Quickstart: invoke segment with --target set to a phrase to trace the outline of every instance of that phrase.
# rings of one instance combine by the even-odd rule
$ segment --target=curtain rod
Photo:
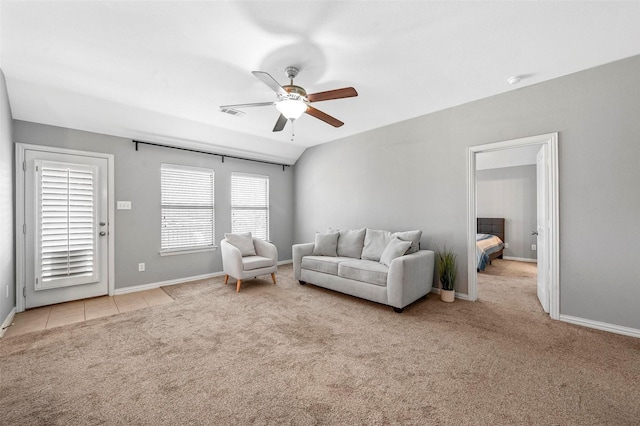
[[[156,143],[136,140],[132,140],[133,143],[135,143],[135,150],[138,151],[138,145],[142,144],[166,148],[181,150],[203,154],[212,155],[221,157],[223,164],[225,159],[225,158],[229,158],[234,159],[278,166],[282,166],[282,170],[285,171],[285,167],[290,167],[290,165],[286,164],[248,158],[224,154],[222,154],[204,151],[194,149],[175,146]]]

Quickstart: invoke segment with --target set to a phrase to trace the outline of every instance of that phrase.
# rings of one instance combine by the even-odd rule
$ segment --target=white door
[[[537,227],[536,231],[537,235],[537,296],[545,312],[549,312],[550,299],[549,284],[549,260],[547,243],[549,218],[548,217],[548,196],[547,191],[548,169],[547,148],[544,144],[538,152],[536,160],[537,168]]]
[[[25,308],[30,308],[108,294],[108,192],[107,188],[108,159],[89,156],[65,154],[27,149],[25,153],[24,172],[24,187],[25,283]]]

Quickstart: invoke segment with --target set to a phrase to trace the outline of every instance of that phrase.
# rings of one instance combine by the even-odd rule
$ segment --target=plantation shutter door
[[[161,195],[162,213],[161,250],[166,251],[204,248],[215,246],[214,179],[214,170],[175,165],[162,164],[161,171]]]
[[[269,177],[257,175],[238,173],[232,173],[232,189],[231,193],[232,215],[232,233],[247,232],[251,232],[253,237],[259,238],[265,240],[269,240]]]
[[[97,244],[97,223],[98,170],[96,166],[37,160],[35,164],[37,192],[36,211],[36,252],[35,291],[97,282],[100,276],[96,262]]]

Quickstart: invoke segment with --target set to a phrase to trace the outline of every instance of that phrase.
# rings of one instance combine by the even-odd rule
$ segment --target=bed
[[[504,243],[505,237],[505,218],[477,218],[476,252],[477,258],[477,271],[484,271],[487,264],[491,264],[492,259],[503,258]]]

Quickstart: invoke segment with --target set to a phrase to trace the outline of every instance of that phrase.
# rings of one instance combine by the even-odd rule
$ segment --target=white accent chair
[[[278,259],[277,249],[275,245],[266,241],[256,238],[252,238],[250,233],[242,234],[244,240],[239,247],[233,244],[228,240],[235,241],[232,239],[240,234],[225,234],[225,238],[220,243],[222,255],[223,269],[225,276],[224,284],[226,285],[230,276],[237,280],[236,291],[239,293],[242,281],[262,275],[270,274],[274,284],[276,284],[277,263]],[[252,240],[255,255],[251,250],[247,250],[247,244],[251,244]]]

